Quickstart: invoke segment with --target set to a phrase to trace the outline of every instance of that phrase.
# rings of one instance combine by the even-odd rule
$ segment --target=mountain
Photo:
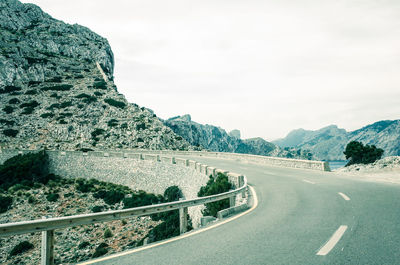
[[[383,121],[379,121],[354,131],[348,132],[333,125],[314,131],[298,129],[291,132],[284,138],[272,142],[282,147],[291,147],[304,149],[308,149],[314,156],[314,158],[324,160],[344,160],[345,158],[343,152],[348,142],[353,141],[360,141],[364,144],[374,145],[385,150],[384,156],[395,156],[400,155],[400,120],[385,120]]]
[[[83,26],[66,24],[43,12],[38,6],[31,4],[23,4],[16,0],[1,0],[0,5],[0,121],[0,148],[9,148],[26,149],[41,148],[74,150],[79,149],[133,148],[186,150],[192,147],[161,122],[152,111],[128,102],[123,95],[118,92],[113,80],[114,59],[112,50],[107,40]]]
[[[187,114],[186,115],[173,117],[164,121],[164,124],[172,129],[176,133],[192,145],[212,151],[221,152],[228,152],[250,154],[270,156],[288,157],[293,158],[312,159],[312,154],[307,150],[302,150],[294,148],[287,148],[283,149],[274,144],[267,141],[261,138],[240,139],[240,130],[234,130],[228,134],[225,130],[219,127],[207,124],[205,125],[192,121],[191,116]]]

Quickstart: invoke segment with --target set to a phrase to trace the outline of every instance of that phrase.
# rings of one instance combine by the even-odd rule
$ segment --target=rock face
[[[174,132],[191,144],[199,148],[204,148],[211,151],[222,152],[228,152],[249,154],[295,158],[308,159],[312,159],[312,154],[307,151],[294,148],[289,148],[281,149],[276,145],[261,138],[253,138],[244,140],[240,139],[240,131],[236,130],[229,134],[223,129],[219,127],[207,124],[205,125],[192,121],[190,115],[186,114],[186,115],[174,117],[164,121],[164,124],[171,128]]]
[[[70,25],[54,19],[33,4],[23,4],[16,0],[1,0],[0,5],[0,110],[0,148],[23,149],[44,148],[74,150],[84,148],[96,149],[117,148],[136,148],[186,150],[191,148],[189,144],[176,135],[158,119],[152,111],[127,102],[124,96],[118,93],[113,80],[114,58],[107,40],[81,25]]]
[[[400,155],[400,120],[387,120],[377,122],[354,131],[349,132],[334,125],[329,126],[316,131],[309,131],[301,129],[295,130],[290,133],[284,138],[272,142],[282,147],[293,147],[297,148],[308,149],[313,153],[315,158],[323,160],[344,160],[345,158],[343,152],[348,142],[353,141],[360,141],[364,144],[375,145],[385,151],[384,156],[396,156]]]

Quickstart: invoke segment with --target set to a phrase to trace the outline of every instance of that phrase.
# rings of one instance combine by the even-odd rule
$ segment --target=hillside
[[[189,144],[176,135],[157,118],[155,114],[145,108],[129,103],[122,94],[119,94],[113,80],[114,59],[111,48],[107,40],[81,25],[69,25],[53,18],[41,10],[38,6],[31,4],[23,4],[16,0],[1,0],[0,5],[0,110],[0,148],[21,149],[42,149],[40,148],[75,150],[79,149],[136,148],[186,150],[191,148]]]
[[[187,114],[186,115],[174,117],[164,121],[164,124],[172,129],[177,134],[194,146],[212,151],[221,152],[228,152],[250,154],[269,156],[287,157],[292,158],[311,159],[312,155],[306,149],[301,150],[297,148],[280,148],[276,145],[261,138],[240,139],[240,131],[234,130],[228,134],[225,130],[219,127],[207,124],[200,124],[191,120],[191,116]]]
[[[315,158],[325,160],[344,160],[345,158],[343,152],[348,142],[353,141],[360,141],[365,144],[374,145],[385,150],[384,156],[396,156],[400,155],[400,120],[383,120],[366,126],[354,131],[348,132],[333,125],[314,131],[310,131],[302,129],[295,130],[289,133],[285,138],[274,141],[272,142],[282,147],[291,147],[305,149],[309,149],[314,154]]]

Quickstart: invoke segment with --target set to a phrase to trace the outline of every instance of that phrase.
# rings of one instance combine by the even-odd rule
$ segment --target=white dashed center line
[[[335,232],[332,236],[322,248],[318,251],[316,255],[320,255],[323,256],[328,254],[335,246],[339,241],[347,229],[348,227],[345,225],[341,225]]]
[[[304,182],[311,184],[315,184],[316,183],[308,180],[303,179],[303,183]]]
[[[343,197],[344,200],[349,201],[350,199],[348,196],[341,192],[338,192],[339,195]]]

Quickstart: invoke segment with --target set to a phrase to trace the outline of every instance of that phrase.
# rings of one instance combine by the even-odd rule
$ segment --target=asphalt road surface
[[[196,161],[246,175],[249,183],[256,191],[259,203],[255,210],[231,222],[189,237],[134,253],[99,261],[94,264],[146,264],[153,265],[166,264],[170,265],[177,264],[314,264],[400,264],[400,185],[366,182],[338,177],[331,173],[307,170],[281,168],[242,163],[238,161],[199,157],[192,157]]]

